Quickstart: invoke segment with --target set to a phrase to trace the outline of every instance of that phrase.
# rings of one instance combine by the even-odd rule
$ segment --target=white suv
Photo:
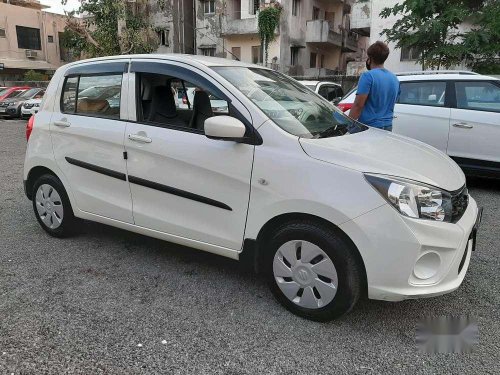
[[[467,174],[488,177],[500,178],[500,79],[467,72],[430,72],[397,73],[401,86],[401,94],[394,111],[393,132],[423,141],[446,153],[458,163]],[[337,105],[345,112],[349,111],[357,93],[355,88]]]
[[[329,320],[349,311],[364,292],[371,298],[391,301],[444,294],[458,288],[466,274],[481,212],[466,190],[464,174],[451,159],[427,145],[355,123],[332,105],[291,78],[262,67],[224,59],[177,55],[141,55],[112,57],[75,62],[58,69],[50,83],[40,109],[27,127],[28,144],[24,170],[25,189],[41,227],[54,237],[71,235],[80,219],[91,220],[247,262],[266,277],[276,298],[294,313],[315,320]],[[191,108],[177,108],[172,87],[197,87]],[[79,95],[86,87],[120,86],[119,95],[92,97]],[[228,114],[213,113],[210,98],[226,101]],[[305,102],[314,119],[289,113]]]

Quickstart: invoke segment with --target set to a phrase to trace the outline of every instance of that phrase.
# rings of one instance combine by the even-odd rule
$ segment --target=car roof
[[[77,61],[66,65],[63,67],[72,67],[80,64],[107,61],[129,59],[152,59],[174,61],[189,63],[195,62],[208,67],[213,67],[224,66],[258,68],[270,70],[270,69],[262,66],[229,59],[208,56],[198,55],[179,54],[173,53],[168,53],[166,54],[143,54],[121,55],[101,57]]]
[[[435,74],[413,74],[397,75],[398,79],[402,82],[409,81],[424,81],[447,80],[452,80],[456,81],[463,80],[467,81],[474,80],[499,80],[496,78],[484,75],[476,74],[442,73],[437,73]]]

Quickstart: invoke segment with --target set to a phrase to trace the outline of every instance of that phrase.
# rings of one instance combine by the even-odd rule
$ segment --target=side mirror
[[[229,116],[222,115],[220,116],[213,116],[205,120],[204,125],[204,130],[205,134],[208,138],[221,140],[241,142],[244,141],[244,137],[246,130],[245,125],[239,120],[233,117]]]

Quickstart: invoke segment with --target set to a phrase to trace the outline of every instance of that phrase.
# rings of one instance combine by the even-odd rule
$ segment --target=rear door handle
[[[60,127],[70,127],[71,125],[70,123],[64,120],[59,120],[61,121],[54,121],[54,125]]]
[[[464,122],[460,122],[458,123],[453,124],[454,127],[466,129],[472,129],[473,127],[474,126]]]
[[[136,134],[129,134],[128,137],[129,140],[142,143],[151,143],[152,141],[152,139],[144,135]]]

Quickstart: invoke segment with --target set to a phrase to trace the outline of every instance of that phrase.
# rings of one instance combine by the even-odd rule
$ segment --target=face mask
[[[370,66],[371,62],[369,58],[366,60],[366,66],[367,70],[371,70]]]

